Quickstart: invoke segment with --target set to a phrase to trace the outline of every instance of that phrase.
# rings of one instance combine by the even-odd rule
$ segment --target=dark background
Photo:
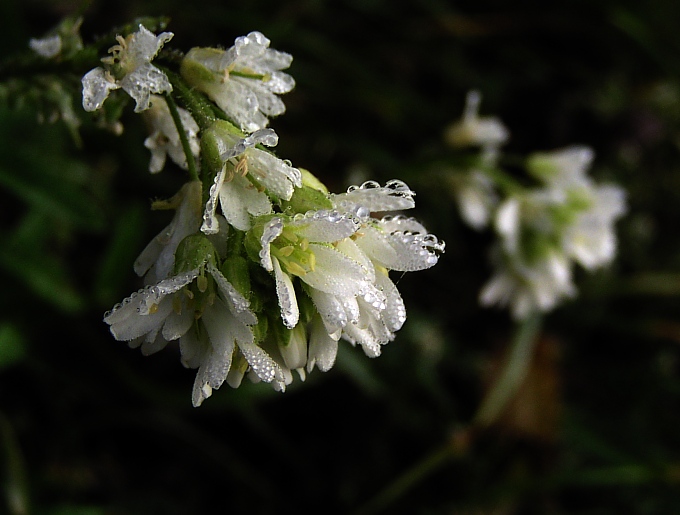
[[[129,106],[121,118],[126,131],[118,138],[97,127],[80,108],[79,81],[72,83],[83,146],[77,147],[62,123],[38,124],[35,98],[0,103],[0,425],[4,513],[71,514],[305,513],[344,514],[541,514],[680,513],[680,479],[680,251],[678,233],[680,190],[680,8],[675,0],[523,2],[367,1],[124,1],[94,1],[86,11],[81,33],[85,42],[139,16],[169,16],[173,47],[186,51],[193,46],[230,46],[236,37],[258,29],[272,40],[272,47],[292,54],[296,89],[283,97],[288,112],[270,123],[280,136],[277,154],[316,174],[335,193],[366,179],[404,179],[417,193],[415,215],[448,245],[436,268],[394,278],[406,303],[409,320],[380,358],[371,361],[344,341],[335,368],[324,374],[317,370],[282,394],[246,381],[237,391],[225,386],[196,410],[189,401],[194,372],[181,367],[175,347],[147,358],[111,337],[101,315],[141,285],[131,265],[148,240],[169,222],[168,212],[150,212],[150,200],[172,196],[186,176],[170,164],[160,176],[149,175],[144,128]],[[466,92],[473,87],[483,94],[481,113],[500,117],[512,134],[504,149],[510,156],[582,143],[596,151],[592,174],[596,180],[617,182],[628,190],[629,213],[618,225],[619,257],[607,270],[576,274],[579,296],[546,316],[528,378],[505,416],[485,431],[470,432],[470,422],[515,330],[506,311],[478,307],[476,294],[491,272],[486,259],[491,235],[471,230],[461,222],[441,164],[455,155],[442,138],[445,127],[460,117]],[[38,37],[80,6],[76,3],[4,0],[0,6],[0,60],[26,50],[29,37]]]

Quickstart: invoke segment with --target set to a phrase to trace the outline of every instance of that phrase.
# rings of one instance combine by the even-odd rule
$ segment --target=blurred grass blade
[[[6,478],[4,487],[6,500],[6,506],[10,515],[25,515],[30,513],[27,476],[24,460],[13,430],[9,422],[1,412],[0,415],[0,441],[2,445],[2,452],[4,459],[4,474]]]

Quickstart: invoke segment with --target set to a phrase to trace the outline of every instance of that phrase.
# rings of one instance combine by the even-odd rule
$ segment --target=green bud
[[[212,48],[202,48],[196,47],[189,50],[182,60],[180,67],[180,75],[192,86],[197,86],[207,82],[215,82],[219,79],[214,72],[206,67],[200,62],[210,57],[220,57],[224,52],[218,49]]]
[[[281,200],[281,207],[292,214],[297,213],[305,213],[308,211],[314,211],[326,209],[332,209],[332,204],[327,195],[318,189],[309,186],[305,184],[303,178],[303,186],[295,189],[291,198],[289,201]]]
[[[233,256],[226,259],[222,264],[221,271],[225,277],[236,289],[240,293],[247,299],[251,297],[251,288],[249,268],[247,260],[241,256]]]
[[[186,237],[180,242],[175,253],[175,260],[174,273],[178,274],[194,270],[208,263],[215,265],[217,254],[214,247],[207,237],[202,233],[196,233]]]
[[[327,188],[319,179],[306,169],[299,168],[302,176],[302,182],[303,186],[306,186],[317,190],[327,195],[329,192]]]
[[[216,175],[222,168],[224,164],[221,156],[223,145],[222,141],[211,127],[206,130],[203,133],[200,140],[201,152],[201,157],[205,166],[210,171],[212,176]]]

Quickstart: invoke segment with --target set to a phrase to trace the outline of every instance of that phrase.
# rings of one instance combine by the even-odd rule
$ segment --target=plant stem
[[[532,314],[518,326],[502,372],[483,400],[468,429],[466,435],[470,435],[469,431],[488,427],[498,419],[523,382],[530,365],[541,322],[540,314]],[[456,438],[452,438],[450,442],[435,450],[405,472],[358,510],[353,515],[368,515],[382,512],[391,504],[425,479],[449,460],[460,454],[460,444]]]
[[[176,104],[174,99],[170,93],[166,93],[166,99],[169,110],[178,133],[183,150],[186,157],[189,175],[194,180],[200,180],[193,153],[188,139]]]
[[[473,419],[473,425],[481,428],[487,427],[497,420],[525,379],[531,360],[541,323],[541,317],[537,314],[532,314],[519,325],[516,333],[503,370],[492,387],[487,393]]]

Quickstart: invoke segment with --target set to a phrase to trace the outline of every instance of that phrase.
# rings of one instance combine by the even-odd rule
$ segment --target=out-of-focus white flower
[[[261,129],[244,138],[238,136],[219,126],[219,120],[214,128],[208,129],[204,135],[204,139],[212,138],[216,146],[224,165],[215,178],[206,207],[203,224],[201,230],[208,234],[215,232],[220,228],[215,217],[218,200],[225,218],[233,227],[244,231],[250,229],[253,217],[272,213],[272,202],[270,197],[287,200],[291,198],[295,187],[301,187],[302,181],[300,171],[271,153],[256,147],[259,145],[274,146],[278,143],[278,137],[272,129]]]
[[[58,34],[41,38],[31,38],[29,41],[29,47],[40,56],[46,58],[51,58],[55,57],[61,53],[62,45],[62,37]]]
[[[202,220],[202,186],[200,181],[193,181],[185,184],[175,196],[166,202],[156,202],[153,206],[157,209],[176,209],[175,214],[170,224],[157,235],[145,248],[139,255],[134,264],[134,271],[140,276],[146,275],[145,279],[147,284],[154,284],[168,277],[172,271],[175,263],[175,253],[180,242],[186,237],[199,231]]]
[[[497,271],[481,290],[480,297],[480,303],[484,306],[498,305],[502,307],[509,306],[513,317],[517,319],[523,319],[533,313],[549,311],[555,307],[559,302],[576,294],[576,289],[572,281],[571,264],[565,256],[553,250],[545,256],[528,264],[514,257],[509,259],[498,257]]]
[[[169,341],[179,340],[182,364],[190,368],[198,368],[193,389],[192,404],[198,406],[227,380],[233,361],[244,361],[258,379],[272,384],[278,390],[285,390],[287,380],[281,367],[255,342],[252,327],[258,322],[249,302],[225,277],[215,265],[215,250],[199,232],[196,248],[184,249],[182,254],[190,258],[181,268],[194,261],[195,268],[177,273],[130,296],[105,315],[104,319],[116,340],[127,341],[131,347],[141,346],[142,353],[148,355],[163,349]],[[244,369],[231,372],[236,377],[243,376]],[[191,246],[195,241],[191,241],[185,246]]]
[[[139,31],[132,33],[125,38],[117,36],[118,44],[113,46],[109,51],[112,55],[101,59],[107,68],[97,67],[90,71],[82,78],[83,92],[83,108],[87,111],[94,111],[100,108],[109,95],[110,91],[121,88],[125,91],[136,101],[135,112],[139,112],[149,108],[151,93],[157,94],[172,91],[172,87],[166,75],[150,63],[160,50],[174,35],[170,32],[164,32],[157,36],[140,24]]]
[[[29,47],[38,55],[46,59],[68,56],[82,49],[83,45],[79,32],[83,19],[80,15],[76,17],[66,16],[60,23],[41,38],[31,38],[29,41]]]
[[[180,140],[180,136],[164,97],[157,95],[152,95],[150,108],[144,111],[143,115],[149,126],[151,133],[144,142],[144,146],[151,151],[151,160],[148,168],[151,173],[158,173],[163,169],[168,155],[178,165],[185,170],[188,168],[186,156]],[[193,155],[198,158],[200,150],[200,144],[198,139],[199,127],[191,115],[187,110],[178,107],[178,112]]]
[[[494,183],[488,175],[482,171],[473,169],[463,174],[457,174],[451,178],[452,183],[458,206],[461,216],[466,223],[476,230],[480,230],[487,227],[492,216],[493,212],[499,201],[499,197],[496,191]]]
[[[481,291],[480,302],[486,306],[493,304],[509,305],[515,318],[523,318],[534,312],[549,311],[564,299],[576,295],[576,289],[571,278],[574,262],[589,270],[611,263],[616,253],[615,221],[626,212],[624,189],[614,185],[597,185],[586,174],[587,168],[593,158],[592,150],[585,147],[571,147],[560,151],[532,155],[528,161],[528,169],[544,186],[517,191],[500,203],[496,211],[494,226],[500,240],[496,249],[495,263],[497,272]]]
[[[527,169],[530,173],[550,187],[562,189],[590,184],[591,180],[586,174],[594,158],[594,152],[589,146],[576,145],[549,152],[535,152],[527,159]]]
[[[499,119],[495,117],[479,117],[479,105],[481,101],[481,95],[476,91],[470,91],[466,98],[466,103],[462,119],[448,127],[445,133],[445,140],[451,145],[455,147],[479,146],[485,149],[492,150],[497,149],[509,139],[509,132]]]
[[[183,76],[188,83],[205,93],[236,123],[246,132],[252,132],[266,127],[269,122],[268,118],[285,113],[285,105],[277,95],[287,93],[294,88],[295,82],[291,76],[281,71],[289,67],[292,61],[292,55],[269,48],[270,40],[258,32],[252,32],[236,39],[234,46],[226,50],[211,48],[193,48],[184,57],[181,70]]]
[[[625,190],[615,185],[603,185],[587,189],[583,192],[588,194],[589,207],[576,214],[574,221],[565,228],[562,243],[565,252],[585,268],[590,270],[609,263],[615,258],[617,244],[614,225],[617,219],[624,215],[626,211]]]

